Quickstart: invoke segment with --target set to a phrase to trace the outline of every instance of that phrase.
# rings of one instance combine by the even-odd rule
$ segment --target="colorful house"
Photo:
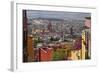
[[[52,59],[52,48],[40,48],[39,51],[39,61],[51,61]]]
[[[28,36],[27,41],[27,45],[28,57],[28,62],[33,62],[34,60],[34,53],[33,49],[32,45],[33,47],[33,42],[32,38],[34,38],[32,36]]]
[[[77,60],[81,59],[81,49],[77,50],[71,50],[71,60]]]
[[[85,59],[86,47],[86,39],[85,30],[83,30],[82,33],[82,50],[81,48],[82,54],[82,59]]]
[[[90,17],[86,17],[85,23],[85,27],[83,31],[82,32],[82,59],[89,59],[91,56],[91,28],[90,30],[91,24],[91,18]]]
[[[77,60],[81,59],[81,49],[82,45],[81,44],[82,40],[81,37],[76,37],[78,38],[74,38],[72,42],[73,42],[71,45],[72,48],[68,49],[68,53],[67,51],[68,55],[68,60]],[[69,47],[68,46],[68,48],[69,48]]]

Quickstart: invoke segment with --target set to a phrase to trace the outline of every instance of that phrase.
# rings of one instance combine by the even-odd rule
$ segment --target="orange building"
[[[28,36],[27,41],[27,45],[28,57],[28,62],[30,62],[34,61],[34,56],[33,47],[32,43],[33,45],[33,40],[32,39],[33,37],[32,36]]]

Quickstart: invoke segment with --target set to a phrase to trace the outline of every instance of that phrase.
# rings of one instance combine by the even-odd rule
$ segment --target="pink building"
[[[86,17],[85,22],[85,26],[89,28],[91,27],[91,18],[90,17]]]

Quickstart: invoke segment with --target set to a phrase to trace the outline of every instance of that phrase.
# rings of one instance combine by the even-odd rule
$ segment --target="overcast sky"
[[[85,17],[90,17],[91,15],[91,13],[87,13],[77,12],[68,12],[54,11],[47,11],[33,10],[27,10],[27,16],[29,19],[34,18],[50,18],[63,19],[68,20],[66,19],[71,19],[84,20]]]

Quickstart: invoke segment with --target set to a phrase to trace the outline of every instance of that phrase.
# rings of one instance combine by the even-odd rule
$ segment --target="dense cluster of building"
[[[86,16],[85,21],[79,20],[74,20],[68,21],[70,20],[55,19],[41,18],[27,19],[26,11],[24,9],[23,11],[23,62],[31,62],[48,61],[52,61],[69,60],[79,60],[90,59],[91,57],[91,34],[90,30],[91,22],[91,18]]]

